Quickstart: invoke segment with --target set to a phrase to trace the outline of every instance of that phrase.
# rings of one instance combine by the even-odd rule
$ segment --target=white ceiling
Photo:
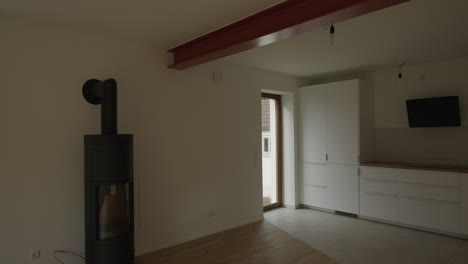
[[[356,73],[395,65],[395,56],[398,48],[400,57],[406,57],[411,64],[468,55],[468,0],[412,0],[410,2],[336,24],[336,43],[332,48],[329,44],[329,34],[327,30],[320,29],[286,40],[231,56],[222,60],[234,63],[301,77],[322,77],[331,75]],[[55,0],[2,0],[0,7],[0,15],[14,16],[40,22],[46,22],[72,29],[145,43],[166,49],[189,40],[283,1],[283,0],[196,0],[83,0],[77,1]]]
[[[329,31],[320,29],[289,39],[234,55],[224,59],[230,62],[301,77],[309,77],[316,78],[340,74],[350,74],[392,66],[396,64],[395,59],[398,49],[401,58],[406,57],[409,64],[414,64],[468,55],[468,0],[414,0],[409,2],[336,24],[336,37],[335,46],[331,47],[329,43]]]
[[[284,0],[152,0],[42,0],[1,0],[0,7],[0,15],[6,15],[24,18],[34,21],[51,23],[80,31],[98,33],[112,37],[132,40],[142,43],[147,43],[162,48],[167,49],[262,10]]]

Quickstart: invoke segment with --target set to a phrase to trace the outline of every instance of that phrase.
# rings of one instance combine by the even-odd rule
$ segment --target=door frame
[[[277,147],[277,193],[278,200],[277,202],[263,207],[263,211],[268,211],[273,209],[278,208],[283,206],[283,135],[282,130],[283,132],[282,113],[282,106],[281,95],[265,93],[261,93],[261,98],[266,98],[270,99],[275,100],[276,104],[276,121],[277,127],[276,125],[277,139],[276,141]]]

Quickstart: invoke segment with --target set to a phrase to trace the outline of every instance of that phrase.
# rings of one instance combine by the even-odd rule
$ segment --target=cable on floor
[[[62,264],[66,264],[62,260],[58,258],[56,254],[59,253],[67,254],[79,257],[84,260],[86,259],[85,257],[77,253],[69,251],[63,250],[57,250],[52,253],[52,254],[55,260]]]

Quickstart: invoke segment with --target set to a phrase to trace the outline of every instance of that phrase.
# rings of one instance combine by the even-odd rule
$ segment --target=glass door
[[[282,142],[281,125],[282,121],[281,114],[281,95],[266,94],[264,93],[261,98],[262,132],[262,172],[263,194],[263,205],[265,211],[282,206]]]
[[[103,240],[116,238],[128,234],[130,230],[131,221],[130,217],[129,194],[129,183],[123,183],[121,184],[107,184],[97,185],[97,206],[98,212],[97,216],[98,228],[97,236],[98,240]]]

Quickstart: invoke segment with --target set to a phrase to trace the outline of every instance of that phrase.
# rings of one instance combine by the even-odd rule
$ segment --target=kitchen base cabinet
[[[301,188],[302,204],[306,205],[311,206],[327,209],[327,204],[325,198],[325,192],[327,191],[326,187],[313,186],[302,184],[301,183]]]
[[[354,214],[359,214],[359,190],[358,165],[327,164],[325,165],[304,165],[303,168],[301,188],[302,203],[305,205]]]
[[[464,176],[461,180],[461,230],[462,234],[467,235],[468,237],[468,176]]]
[[[377,219],[394,222],[398,222],[398,199],[397,195],[385,194],[378,193],[365,191],[360,191],[360,215]]]
[[[324,164],[307,164],[303,163],[301,167],[301,182],[307,185],[319,187],[325,187],[325,181],[326,165]]]
[[[453,172],[394,168],[360,166],[360,216],[416,228],[463,237],[468,237],[468,173]]]
[[[399,196],[399,222],[405,224],[427,228],[454,233],[460,233],[460,205],[457,203],[432,200],[417,198]]]
[[[329,202],[330,209],[353,214],[359,214],[359,185],[358,166],[352,165],[331,164],[327,164],[326,169],[326,182],[327,188],[326,197],[326,201]]]
[[[360,190],[362,191],[366,191],[375,193],[390,194],[396,195],[398,192],[398,183],[395,181],[391,181],[376,179],[360,177]]]

